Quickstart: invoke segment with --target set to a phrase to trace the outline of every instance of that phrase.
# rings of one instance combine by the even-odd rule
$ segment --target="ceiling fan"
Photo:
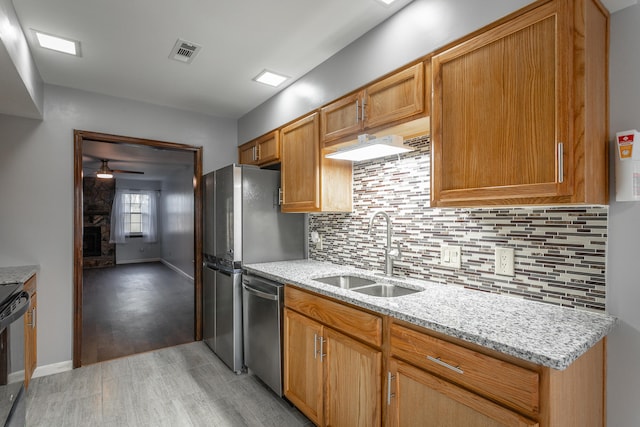
[[[109,168],[108,164],[109,160],[101,159],[102,163],[101,167],[97,170],[96,174],[97,178],[104,178],[108,179],[113,178],[113,174],[119,173],[136,174],[144,174],[144,172],[140,171],[127,170],[113,169]]]

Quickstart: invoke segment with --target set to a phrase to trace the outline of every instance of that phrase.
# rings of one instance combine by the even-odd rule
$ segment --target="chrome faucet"
[[[385,274],[389,276],[393,275],[393,264],[394,260],[400,258],[401,254],[399,242],[396,249],[392,249],[392,227],[390,218],[388,214],[381,210],[375,212],[370,219],[368,229],[368,234],[372,234],[372,229],[373,223],[375,218],[379,215],[385,218],[386,222],[386,226],[387,240],[385,250]]]

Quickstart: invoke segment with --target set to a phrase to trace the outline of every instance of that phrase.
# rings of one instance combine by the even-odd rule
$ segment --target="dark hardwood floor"
[[[85,365],[194,341],[194,287],[193,282],[159,262],[138,264],[127,264],[104,268],[85,269],[83,273],[83,318],[82,365]]]

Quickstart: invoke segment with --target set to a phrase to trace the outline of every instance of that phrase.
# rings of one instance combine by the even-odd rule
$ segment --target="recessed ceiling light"
[[[37,30],[33,30],[40,47],[64,53],[76,56],[80,56],[80,42],[45,33]]]
[[[289,78],[289,77],[272,72],[267,70],[264,70],[256,76],[253,80],[270,86],[277,87]]]
[[[389,5],[395,1],[396,0],[377,0],[380,2],[386,5]]]

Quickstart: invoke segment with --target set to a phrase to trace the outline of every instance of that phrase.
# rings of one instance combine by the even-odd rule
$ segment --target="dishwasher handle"
[[[279,299],[278,295],[274,294],[266,293],[251,287],[250,287],[243,283],[243,289],[250,294],[251,294],[264,299],[276,301]]]

